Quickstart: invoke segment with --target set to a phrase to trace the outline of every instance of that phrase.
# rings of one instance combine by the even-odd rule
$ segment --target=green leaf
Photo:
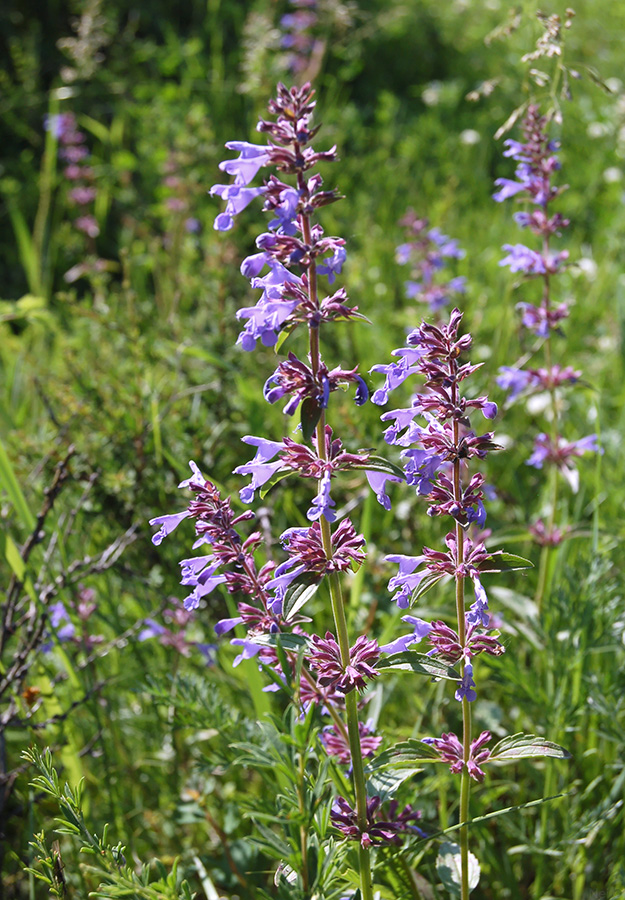
[[[24,525],[31,531],[35,528],[35,518],[31,512],[27,504],[3,443],[0,439],[0,487],[4,488],[10,501],[15,509]]]
[[[388,799],[395,797],[398,789],[402,783],[420,772],[421,768],[404,768],[400,771],[377,770],[367,782],[367,794],[371,796],[380,796],[382,803]]]
[[[369,776],[381,769],[413,767],[417,764],[442,761],[438,751],[428,744],[416,739],[411,739],[398,743],[379,754],[365,767],[365,774]]]
[[[431,573],[431,574],[424,576],[417,587],[413,592],[411,596],[411,603],[413,604],[424,595],[439,582],[439,581],[447,576],[443,574]]]
[[[287,325],[282,328],[279,334],[275,345],[274,346],[274,350],[276,354],[279,352],[282,346],[287,339],[297,326],[297,323],[292,323],[294,324]]]
[[[454,896],[461,896],[462,870],[460,845],[449,842],[442,842],[436,862],[438,875],[445,888]],[[473,853],[469,852],[468,864],[469,890],[473,890],[478,884],[480,879],[480,868],[478,860]]]
[[[549,757],[565,759],[571,758],[571,754],[561,746],[542,737],[531,734],[518,733],[507,737],[498,742],[492,750],[489,761],[500,760],[509,760],[530,757]]]
[[[492,554],[482,563],[478,567],[480,573],[495,573],[509,571],[514,571],[527,568],[532,568],[534,563],[522,557],[502,551],[499,551]]]
[[[11,198],[7,198],[7,206],[12,225],[22,267],[27,280],[30,293],[37,296],[42,295],[41,268],[34,241],[22,212]]]
[[[310,441],[315,431],[317,425],[321,417],[322,409],[316,399],[311,397],[306,397],[301,405],[301,423],[302,433],[305,441]]]
[[[376,456],[372,456],[362,463],[354,463],[350,468],[381,472],[400,479],[401,481],[405,481],[405,473],[401,468],[392,462],[382,457]]]
[[[279,644],[285,650],[293,652],[298,652],[299,650],[308,646],[308,639],[302,635],[286,633],[278,633],[276,634],[267,634],[255,636],[252,642],[261,646],[277,647]]]
[[[278,470],[262,487],[259,492],[261,499],[265,497],[265,496],[272,487],[280,481],[289,476],[294,474],[294,470],[290,469],[286,469],[284,470]]]
[[[457,670],[438,660],[416,651],[406,650],[387,657],[378,662],[376,668],[380,670],[392,669],[410,671],[438,678],[444,678],[454,680],[460,680],[461,676]]]
[[[82,127],[89,131],[93,136],[103,144],[107,144],[110,139],[109,129],[99,121],[87,115],[81,115],[79,120]]]
[[[283,615],[286,620],[296,615],[299,611],[317,591],[320,585],[320,577],[313,573],[305,573],[290,584],[285,593],[283,601]]]

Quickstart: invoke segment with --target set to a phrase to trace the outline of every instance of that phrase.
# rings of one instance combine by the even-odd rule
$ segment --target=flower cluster
[[[326,632],[325,639],[313,634],[311,641],[312,651],[309,665],[318,672],[318,683],[340,693],[346,694],[353,690],[363,690],[368,682],[379,674],[374,667],[380,656],[380,648],[375,640],[369,640],[362,634],[349,652],[349,663],[344,665],[338,643],[330,632]]]
[[[162,611],[163,624],[152,618],[145,619],[141,630],[138,635],[138,640],[143,641],[151,639],[157,639],[161,645],[172,648],[183,656],[189,656],[194,649],[200,652],[207,664],[212,665],[215,657],[216,645],[193,640],[189,635],[189,629],[194,618],[193,612],[187,609],[176,598],[170,597],[166,608]]]
[[[297,473],[301,478],[317,480],[318,492],[307,514],[309,521],[318,520],[322,514],[330,523],[336,520],[335,503],[330,494],[331,480],[339,470],[365,467],[370,455],[367,450],[355,454],[344,451],[341,438],[334,438],[331,426],[325,426],[323,439],[319,447],[319,434],[312,435],[312,448],[286,437],[280,443],[253,436],[243,436],[242,441],[258,448],[252,461],[236,468],[235,473],[253,476],[251,483],[240,491],[241,500],[245,503],[252,503],[255,492],[279,473]]]
[[[465,767],[462,744],[454,733],[445,733],[439,738],[424,738],[423,742],[435,748],[439,753],[443,761],[450,763],[450,772],[459,773]],[[484,779],[484,773],[480,766],[489,760],[492,752],[484,746],[491,740],[491,732],[483,731],[470,745],[470,755],[465,765],[470,777],[481,783]]]
[[[421,819],[421,813],[408,805],[399,814],[397,801],[390,801],[387,817],[383,818],[381,809],[382,801],[378,795],[367,799],[366,826],[363,830],[359,827],[357,813],[343,797],[338,797],[331,811],[331,822],[347,839],[359,841],[364,848],[388,843],[400,845],[404,836],[414,835],[425,837],[423,830],[414,824]]]
[[[314,37],[313,30],[318,21],[317,6],[319,0],[290,0],[291,11],[284,14],[280,19],[281,35],[281,47],[287,52],[286,65],[290,74],[295,77],[302,74],[308,67],[319,43]]]
[[[549,463],[556,467],[576,492],[579,478],[573,459],[587,452],[599,450],[596,435],[591,435],[574,442],[568,442],[558,434],[559,393],[561,388],[578,382],[582,372],[552,363],[551,336],[570,312],[566,303],[553,304],[551,279],[561,271],[568,257],[567,250],[556,252],[551,249],[551,240],[569,225],[569,220],[552,209],[552,203],[567,187],[553,183],[553,177],[561,169],[557,155],[560,146],[547,135],[547,120],[535,105],[530,105],[522,125],[523,141],[507,139],[504,155],[517,161],[515,179],[501,178],[496,180],[497,190],[493,197],[498,203],[514,197],[527,203],[529,208],[515,213],[514,218],[520,227],[528,229],[537,239],[538,249],[519,244],[503,246],[507,254],[500,263],[530,279],[541,279],[543,287],[539,304],[524,302],[518,304],[523,326],[545,342],[547,364],[541,367],[515,366],[501,368],[497,383],[507,392],[510,402],[520,396],[545,391],[551,396],[552,416],[552,434],[541,433],[535,439],[533,452],[526,463],[538,469]],[[556,546],[567,533],[555,525],[553,509],[549,526],[540,519],[530,530],[542,546]]]
[[[472,658],[481,653],[500,655],[504,649],[492,630],[487,597],[481,581],[481,574],[496,569],[495,554],[489,553],[481,540],[474,541],[464,535],[464,531],[471,523],[483,528],[486,516],[484,504],[484,477],[481,473],[469,474],[469,460],[484,458],[489,450],[497,449],[492,432],[478,435],[471,429],[469,413],[478,409],[487,420],[495,417],[498,408],[486,396],[468,397],[463,394],[464,382],[480,367],[460,362],[460,356],[471,347],[471,336],[458,334],[462,314],[454,308],[447,324],[432,325],[425,323],[408,335],[407,346],[393,352],[400,357],[400,363],[374,367],[387,375],[387,381],[382,393],[383,398],[410,374],[422,374],[427,392],[414,394],[410,408],[383,413],[382,420],[395,422],[384,434],[388,442],[401,447],[407,482],[415,487],[418,494],[426,496],[431,516],[450,516],[455,523],[455,530],[447,534],[445,552],[425,547],[420,556],[392,555],[386,559],[399,565],[399,571],[388,583],[400,608],[406,609],[424,581],[430,586],[449,575],[458,583],[468,579],[473,583],[475,601],[465,613],[464,606],[455,631],[440,620],[432,623],[410,616],[403,619],[415,629],[384,648],[388,652],[399,652],[427,638],[432,647],[428,653],[451,665],[462,660],[462,678],[456,691],[456,699],[473,701],[476,697]],[[425,427],[414,420],[419,416],[426,420]],[[395,378],[397,370],[403,366],[402,378]]]
[[[104,641],[104,635],[90,633],[88,625],[93,615],[97,611],[96,594],[92,588],[79,587],[77,600],[66,604],[59,600],[49,606],[48,611],[49,624],[55,635],[56,640],[60,643],[72,643],[88,651]],[[42,646],[43,652],[49,652],[54,646],[52,639],[48,639]],[[75,624],[78,619],[78,628]]]
[[[337,758],[339,762],[345,765],[351,764],[351,751],[347,735],[341,730],[337,729],[336,724],[325,728],[321,734],[321,741],[329,755]],[[382,743],[382,737],[374,734],[373,729],[369,723],[359,722],[361,752],[363,759],[372,756]]]
[[[63,175],[73,185],[68,192],[69,203],[78,208],[81,214],[74,220],[74,227],[92,240],[99,236],[100,230],[98,223],[93,213],[93,206],[96,196],[93,170],[87,163],[90,154],[86,146],[86,135],[79,130],[74,113],[68,112],[47,117],[45,124],[46,130],[52,132],[61,145],[60,156],[66,164]]]
[[[411,277],[405,284],[406,297],[422,303],[427,303],[431,312],[437,312],[452,300],[457,294],[464,294],[466,279],[461,276],[452,278],[446,282],[440,281],[440,274],[445,266],[445,259],[460,259],[464,257],[464,251],[459,248],[456,241],[441,233],[438,228],[430,228],[428,218],[418,218],[411,208],[400,221],[400,225],[404,226],[406,241],[396,248],[396,261],[401,265],[410,265]]]

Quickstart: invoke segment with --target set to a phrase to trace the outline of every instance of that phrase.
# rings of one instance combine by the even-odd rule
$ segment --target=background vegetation
[[[274,862],[262,842],[251,840],[250,810],[274,816],[276,787],[249,747],[265,748],[271,739],[257,724],[267,712],[282,713],[252,662],[231,670],[232,647],[202,652],[229,600],[217,591],[192,622],[177,625],[163,616],[180,594],[177,560],[187,553],[187,536],[175,534],[158,550],[151,543],[147,518],[181,508],[175,489],[191,458],[234,498],[242,482],[230,473],[249,456],[242,433],[283,435],[282,413],[263,402],[260,387],[276,366],[272,351],[243,354],[234,345],[238,331],[234,313],[249,294],[237,268],[256,235],[257,211],[246,213],[227,237],[212,231],[218,204],[207,196],[228,140],[254,140],[256,121],[279,78],[289,80],[279,42],[280,2],[141,2],[9,2],[0,9],[1,164],[0,169],[0,392],[1,564],[7,591],[0,674],[8,672],[26,628],[47,604],[62,602],[75,630],[73,641],[57,640],[65,621],[45,621],[47,652],[32,649],[4,695],[0,737],[3,891],[6,898],[45,897],[48,887],[23,870],[38,857],[62,858],[69,896],[81,897],[110,880],[99,896],[183,896],[181,877],[202,897],[288,896],[287,887],[273,885]],[[543,32],[533,3],[412,0],[321,1],[320,52],[313,65],[324,145],[338,144],[341,162],[323,173],[348,199],[327,209],[326,231],[348,238],[348,258],[341,281],[370,321],[337,338],[336,362],[360,359],[361,372],[384,361],[423,314],[404,299],[405,272],[393,259],[402,235],[398,220],[410,205],[467,249],[456,270],[467,277],[466,322],[472,332],[484,390],[503,403],[494,376],[524,352],[515,305],[524,292],[499,265],[502,244],[520,239],[509,208],[491,202],[493,180],[512,171],[494,134],[530,92],[562,114],[553,129],[562,144],[563,210],[573,224],[562,240],[573,262],[558,288],[573,307],[557,357],[585,373],[565,411],[572,436],[600,433],[604,455],[580,460],[580,490],[564,498],[561,512],[575,535],[558,549],[543,617],[532,603],[536,574],[514,575],[494,589],[510,651],[492,666],[478,722],[495,733],[543,732],[573,752],[571,764],[523,762],[497,771],[476,790],[480,810],[518,806],[546,795],[558,799],[480,823],[472,839],[483,866],[482,897],[625,898],[625,614],[622,571],[625,277],[622,272],[625,87],[621,80],[625,9],[617,0],[579,0],[562,57],[540,62],[551,80],[561,60],[573,71],[569,100],[520,60]],[[397,489],[392,513],[379,514],[357,484],[343,498],[368,541],[371,558],[352,586],[353,627],[393,633],[397,618],[386,589],[388,552],[415,552],[440,534],[416,499]],[[503,410],[496,427],[507,448],[488,463],[499,498],[488,511],[494,544],[536,559],[526,526],[541,503],[544,477],[524,465],[540,422],[540,409],[521,403]],[[98,235],[80,233],[53,133],[43,128],[46,115],[73,111],[91,155]],[[404,738],[447,729],[458,712],[400,679],[387,685],[381,716],[386,734]],[[32,786],[33,767],[19,755],[28,746],[49,747],[62,784],[84,780],[80,837],[54,835],[55,787]],[[401,788],[432,829],[447,802],[451,775],[437,771]],[[297,487],[269,494],[260,521],[271,521],[273,534],[305,518]],[[341,414],[356,446],[380,446],[379,409],[345,403]],[[172,628],[178,641],[139,640],[147,618]],[[95,871],[78,852],[86,832],[98,836]],[[13,631],[5,616],[17,596],[29,598]],[[132,881],[143,862],[153,894]],[[452,598],[443,588],[428,604],[451,608]],[[418,869],[429,881],[433,860],[426,852]],[[324,622],[321,596],[315,621]]]

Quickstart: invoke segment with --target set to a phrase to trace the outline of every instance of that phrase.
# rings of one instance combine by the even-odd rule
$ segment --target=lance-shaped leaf
[[[494,746],[488,761],[489,763],[496,760],[509,760],[530,757],[549,757],[565,759],[571,758],[571,754],[561,746],[542,737],[531,734],[516,733],[501,740]]]
[[[365,774],[369,776],[382,769],[395,768],[413,768],[420,763],[443,762],[437,750],[430,745],[416,739],[410,739],[398,743],[379,754],[365,766]]]
[[[411,605],[412,605],[438,583],[442,578],[449,577],[444,574],[432,573],[424,576],[420,581],[418,587],[411,593]]]
[[[501,551],[496,551],[485,560],[477,566],[480,573],[495,573],[518,570],[533,567],[533,563],[525,558],[516,555]]]
[[[375,667],[379,670],[391,669],[409,671],[437,678],[444,678],[452,680],[460,680],[461,676],[457,670],[438,660],[416,651],[406,650],[399,653],[393,654],[379,661]]]
[[[349,468],[381,472],[385,474],[399,478],[401,481],[405,481],[405,473],[402,468],[390,461],[382,457],[376,456],[371,456],[365,461],[351,464]]]
[[[303,436],[305,441],[310,441],[314,433],[321,416],[322,408],[317,400],[311,397],[306,397],[301,404],[301,427]]]
[[[298,652],[299,650],[308,646],[308,639],[301,634],[281,633],[256,635],[252,642],[261,646],[275,647],[280,646],[285,650],[291,652]]]
[[[261,499],[265,497],[269,490],[277,483],[287,477],[296,473],[293,469],[280,469],[263,485],[259,492]]]
[[[317,591],[321,582],[319,575],[312,573],[304,573],[292,582],[285,592],[283,600],[283,616],[287,620],[296,615],[299,611]]]

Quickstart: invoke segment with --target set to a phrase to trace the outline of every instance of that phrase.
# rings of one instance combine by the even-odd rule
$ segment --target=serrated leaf
[[[353,464],[350,468],[381,472],[400,479],[401,481],[405,481],[405,473],[398,465],[382,457],[376,456],[371,456],[365,461]]]
[[[438,875],[445,888],[454,896],[460,896],[462,879],[461,851],[459,845],[449,842],[443,842],[440,847],[436,863]],[[469,852],[468,861],[469,891],[473,890],[479,883],[480,875],[480,868],[478,860],[473,853]]]
[[[318,590],[321,582],[319,576],[312,573],[305,573],[290,584],[285,593],[283,600],[283,615],[286,620],[296,615]]]
[[[438,660],[416,651],[406,650],[387,657],[378,662],[376,668],[380,670],[388,669],[410,671],[438,678],[444,678],[454,680],[460,680],[461,676],[457,670]]]
[[[303,436],[305,441],[310,441],[315,431],[317,425],[321,417],[322,412],[322,408],[316,399],[311,397],[306,397],[301,405],[301,427]]]
[[[400,742],[377,755],[374,760],[368,763],[365,769],[365,773],[368,777],[379,769],[413,767],[417,764],[435,761],[442,762],[440,754],[430,745],[416,739],[411,739]]]
[[[571,758],[571,754],[564,748],[557,744],[539,736],[528,734],[519,733],[503,739],[496,744],[491,753],[489,761],[500,760],[508,760],[532,757],[549,757],[565,759]]]
[[[533,567],[533,563],[523,557],[505,552],[498,551],[492,554],[482,563],[478,567],[479,573],[495,573],[518,570]]]
[[[301,635],[288,633],[278,633],[274,634],[267,634],[254,636],[253,643],[263,646],[275,647],[281,645],[283,649],[293,652],[297,652],[301,649],[308,646],[308,642],[307,638]]]

